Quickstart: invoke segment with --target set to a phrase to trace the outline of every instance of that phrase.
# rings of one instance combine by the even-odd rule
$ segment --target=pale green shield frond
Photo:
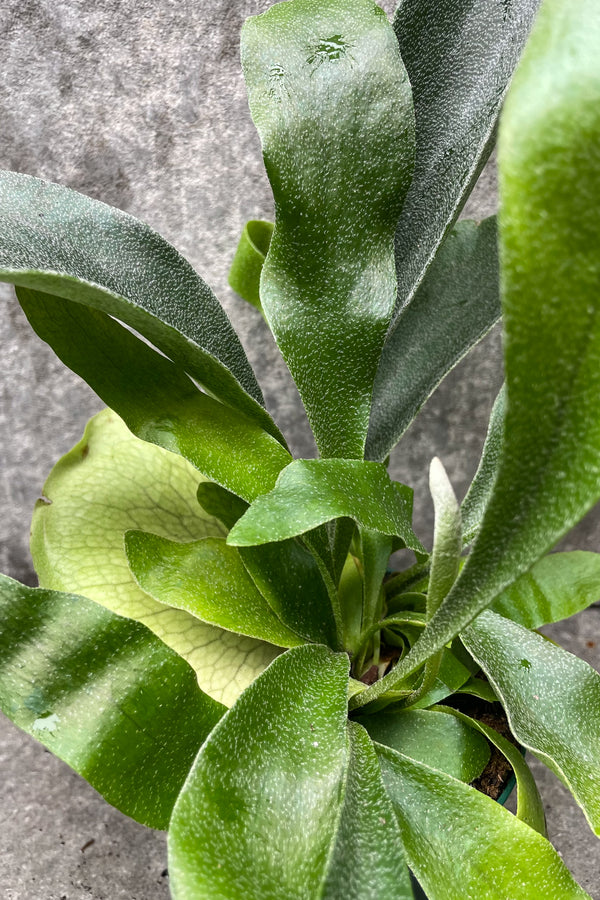
[[[131,529],[145,530],[174,541],[189,541],[226,534],[221,523],[205,514],[195,498],[201,475],[184,459],[134,437],[115,413],[107,409],[90,419],[81,441],[56,464],[44,486],[42,499],[37,502],[33,517],[31,551],[41,587],[81,594],[120,614],[141,621],[194,667],[201,688],[215,699],[229,706],[280,651],[277,647],[208,625],[186,612],[163,605],[144,593],[136,584],[130,572],[124,548],[124,533]]]

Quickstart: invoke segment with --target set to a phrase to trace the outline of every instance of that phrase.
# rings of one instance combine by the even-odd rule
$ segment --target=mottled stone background
[[[298,454],[311,455],[313,447],[298,397],[259,314],[233,295],[226,283],[228,266],[245,219],[271,216],[272,205],[256,135],[249,117],[239,65],[239,29],[245,17],[267,8],[265,0],[116,0],[4,0],[0,5],[0,167],[48,178],[115,205],[147,221],[188,257],[221,298],[258,373],[269,407]],[[3,718],[0,722],[0,830],[4,838],[0,866],[0,894],[10,900],[159,900],[168,896],[163,835],[145,830],[107,806],[86,783]],[[27,546],[29,515],[52,463],[80,437],[86,420],[101,406],[97,399],[31,332],[9,289],[0,285],[3,307],[0,364],[0,569],[8,574],[34,584]],[[393,473],[417,489],[417,526],[427,535],[431,528],[431,509],[425,484],[430,457],[441,456],[461,496],[475,469],[493,399],[501,382],[501,336],[496,330],[457,368],[423,411],[393,457]],[[597,846],[580,813],[554,777],[537,764],[552,837],[584,887],[600,900]],[[594,644],[599,632],[598,611],[593,608],[569,626],[554,629],[555,637],[598,667],[600,656]],[[479,219],[497,207],[493,163],[486,170],[466,211]],[[582,525],[569,545],[597,549],[597,516]]]

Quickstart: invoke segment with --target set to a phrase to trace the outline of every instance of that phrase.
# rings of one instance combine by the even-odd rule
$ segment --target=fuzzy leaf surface
[[[536,754],[567,786],[583,810],[593,830],[600,836],[600,789],[598,783],[598,772],[600,768],[600,675],[585,662],[540,636],[490,611],[485,611],[461,636],[464,644],[481,666],[505,708],[513,734],[526,747]]]
[[[72,301],[108,313],[134,328],[223,402],[243,412],[275,436],[281,436],[262,404],[263,400],[253,372],[233,328],[212,291],[174,247],[146,225],[126,213],[64,187],[22,174],[0,171],[0,279]]]
[[[200,477],[197,471],[181,457],[135,438],[115,413],[107,409],[91,419],[80,442],[55,465],[43,488],[43,497],[36,504],[32,524],[31,552],[40,583],[45,588],[82,594],[114,612],[141,621],[194,667],[202,690],[225,705],[231,705],[244,688],[270,663],[280,650],[261,641],[239,636],[202,622],[185,611],[163,605],[142,591],[132,577],[125,554],[124,535],[130,529],[150,531],[173,541],[191,541],[225,534],[221,524],[205,515],[195,499]]]
[[[249,546],[284,540],[306,532],[334,519],[345,517],[354,519],[360,527],[400,537],[409,548],[424,552],[412,529],[412,490],[402,485],[394,485],[382,464],[360,460],[320,459],[316,460],[295,460],[282,471],[273,490],[257,499],[229,532],[228,543],[237,546]]]
[[[109,407],[117,412],[136,436],[183,456],[207,477],[221,484],[248,501],[272,487],[279,472],[291,459],[280,443],[254,422],[198,390],[181,370],[107,315],[72,302],[23,288],[17,288],[17,296],[32,327],[66,365],[83,378]]]
[[[33,736],[90,782],[111,804],[138,821],[155,828],[166,829],[176,799],[200,746],[226,709],[199,691],[192,668],[144,626],[108,611],[84,597],[27,587],[0,575],[0,708],[16,725]]]
[[[465,545],[471,543],[476,536],[481,524],[488,503],[491,497],[500,462],[504,432],[504,419],[506,407],[506,389],[504,385],[498,394],[491,413],[486,437],[480,461],[475,475],[461,506],[461,513],[463,528],[463,541]]]
[[[393,331],[386,341],[375,380],[366,452],[367,458],[382,461],[400,439],[421,408],[445,376],[486,333],[500,317],[500,299],[496,217],[490,217],[478,225],[472,221],[460,221],[445,239],[411,302],[402,312]]]
[[[579,887],[550,843],[538,833],[513,816],[502,806],[468,785],[386,748],[377,746],[384,784],[396,812],[408,863],[430,900],[453,900],[470,896],[479,900],[505,900],[510,897],[524,900],[590,900],[589,895]]]
[[[242,61],[252,115],[261,138],[265,163],[274,193],[276,225],[261,276],[260,295],[263,310],[300,392],[321,454],[326,457],[363,458],[375,373],[396,298],[393,235],[413,169],[414,123],[411,90],[392,27],[383,11],[370,0],[340,4],[337,0],[296,0],[276,5],[262,15],[247,20],[242,30]]]

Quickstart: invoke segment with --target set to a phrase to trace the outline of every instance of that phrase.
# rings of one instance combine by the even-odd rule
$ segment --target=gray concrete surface
[[[0,166],[52,179],[116,205],[144,219],[178,247],[210,283],[225,306],[258,373],[269,406],[297,454],[311,455],[313,447],[299,400],[259,315],[236,298],[226,285],[226,273],[243,222],[250,217],[270,217],[272,206],[257,139],[249,117],[238,62],[238,33],[244,17],[266,8],[267,0],[96,0],[5,0],[0,6],[0,105],[3,127],[0,137]],[[0,896],[12,900],[161,900],[168,897],[163,836],[142,828],[108,807],[84,781],[3,718],[0,725],[0,829],[3,837],[0,864]],[[101,406],[89,389],[63,368],[31,332],[9,290],[1,287],[3,306],[0,364],[0,570],[34,584],[27,546],[30,511],[53,462],[77,440],[87,419]],[[456,369],[418,418],[393,458],[393,473],[417,490],[417,528],[427,535],[431,529],[431,510],[426,489],[427,466],[434,453],[442,457],[461,495],[475,469],[489,411],[501,379],[500,334],[495,331]],[[542,766],[536,766],[549,814],[551,836],[583,886],[599,900],[598,846],[567,793]],[[556,629],[561,642],[599,667],[600,613],[592,609],[577,621]],[[496,208],[494,170],[488,167],[467,211],[480,218]],[[599,522],[596,514],[583,523],[565,546],[598,549]]]

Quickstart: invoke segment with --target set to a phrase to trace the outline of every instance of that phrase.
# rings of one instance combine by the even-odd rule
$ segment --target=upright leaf
[[[284,540],[306,532],[334,519],[345,517],[353,518],[361,527],[402,538],[407,547],[424,552],[411,527],[412,493],[408,487],[392,483],[383,464],[360,460],[321,459],[317,460],[295,460],[282,471],[273,490],[257,498],[229,533],[228,542],[235,546],[249,546]]]
[[[187,612],[163,605],[142,591],[134,581],[125,556],[124,535],[130,529],[146,529],[174,541],[198,540],[207,536],[224,535],[220,524],[204,514],[195,499],[200,475],[185,459],[134,437],[113,411],[105,410],[89,421],[82,440],[55,465],[43,488],[43,495],[36,505],[32,525],[31,555],[42,587],[81,594],[119,614],[142,622],[193,666],[201,686],[208,695],[229,706],[279,652],[279,648],[205,624]]]
[[[465,646],[482,667],[505,707],[512,731],[519,741],[543,760],[567,786],[579,803],[596,834],[600,835],[600,787],[597,780],[600,767],[600,675],[582,660],[536,634],[490,611],[480,615],[462,635]]]
[[[481,900],[505,900],[511,898],[528,900],[590,900],[589,895],[577,885],[557,853],[547,840],[488,797],[461,782],[386,748],[377,747],[385,786],[392,802],[398,819],[407,860],[430,900],[454,900],[471,897]]]
[[[110,612],[84,597],[27,587],[0,575],[0,708],[14,723],[40,741],[91,783],[111,804],[135,819],[154,828],[166,828],[176,799],[199,748],[226,709],[198,689],[192,668],[142,625]]]
[[[396,233],[396,266],[399,279],[397,317],[413,295],[449,227],[456,218],[491,149],[496,121],[507,86],[518,61],[540,0],[444,0],[402,0],[395,17],[394,26],[413,90],[416,124],[416,154],[413,180],[401,214]]]
[[[326,870],[331,842],[338,821],[348,763],[346,724],[348,680],[348,658],[318,646],[304,645],[281,656],[242,695],[204,745],[176,804],[169,832],[169,871],[173,898],[210,897],[256,900],[317,897]]]
[[[104,313],[82,307],[74,302],[18,287],[18,298],[33,328],[40,337],[47,341],[61,360],[83,378],[92,387],[105,403],[117,412],[136,436],[183,456],[206,476],[218,482],[248,501],[272,487],[279,471],[291,459],[286,450],[256,423],[199,391],[181,370]]]
[[[108,313],[136,329],[223,402],[243,412],[275,436],[281,436],[262,404],[262,395],[242,347],[226,315],[209,287],[169,243],[141,222],[126,213],[61,186],[17,173],[0,172],[0,279]]]
[[[247,21],[242,32],[242,59],[251,111],[262,141],[265,163],[275,196],[276,226],[262,274],[260,294],[263,310],[300,391],[322,456],[363,457],[375,372],[396,298],[393,235],[412,172],[414,145],[414,123],[410,85],[400,55],[395,35],[383,11],[370,0],[341,4],[336,0],[291,0]]]
[[[471,221],[459,222],[445,239],[410,304],[404,308],[384,347],[375,380],[366,454],[368,459],[383,460],[400,439],[425,402],[447,374],[483,336],[500,317],[500,304],[496,217],[490,217],[479,225]]]
[[[260,310],[262,310],[260,299],[260,278],[265,258],[269,248],[274,226],[271,222],[260,220],[251,220],[245,224],[228,277],[229,284],[242,298]]]
[[[504,384],[497,397],[491,412],[487,433],[479,465],[473,480],[461,505],[461,513],[463,525],[463,540],[465,544],[471,543],[476,536],[492,493],[501,457],[502,442],[504,435],[504,420],[506,408],[506,388]]]

